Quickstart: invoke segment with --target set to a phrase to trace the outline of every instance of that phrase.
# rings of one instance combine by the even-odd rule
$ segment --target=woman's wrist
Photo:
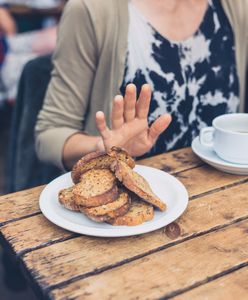
[[[96,142],[95,147],[95,151],[105,151],[105,148],[102,137],[99,136],[99,138],[98,136]]]
[[[83,156],[91,152],[96,151],[104,151],[104,146],[102,140],[102,138],[98,136],[89,136],[84,133],[79,132],[75,134],[70,137],[69,137],[64,146],[63,153],[63,160],[64,164],[67,169],[71,169],[76,162]]]

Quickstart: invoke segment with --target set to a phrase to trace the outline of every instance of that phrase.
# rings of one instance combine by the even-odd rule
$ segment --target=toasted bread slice
[[[120,148],[116,147],[112,147],[112,149],[108,152],[98,152],[100,151],[90,153],[81,158],[75,165],[72,170],[71,175],[72,179],[75,184],[79,182],[80,180],[81,175],[91,169],[110,169],[110,166],[113,162],[115,159],[121,160],[128,164],[131,168],[134,168],[135,164],[135,163],[131,156],[124,150]]]
[[[78,184],[73,187],[73,192],[76,204],[81,206],[90,207],[94,207],[103,205],[112,202],[117,199],[118,195],[118,189],[116,183],[116,178],[114,174],[110,170],[106,169],[93,169],[89,170],[81,176],[81,180]]]
[[[75,201],[73,193],[73,187],[69,187],[71,188],[64,189],[59,192],[59,200],[60,204],[64,206],[66,208],[73,211],[79,211],[79,207],[75,202]]]
[[[106,221],[109,223],[116,226],[136,226],[148,221],[152,220],[154,216],[154,211],[153,206],[141,201],[134,200],[133,199],[129,210],[125,215]]]
[[[124,205],[103,215],[96,215],[88,213],[85,209],[85,208],[80,207],[80,210],[89,218],[96,222],[107,222],[116,218],[120,217],[124,215],[129,211],[131,203],[129,199]]]
[[[117,160],[112,163],[111,168],[114,173],[115,171],[115,174],[119,181],[121,181],[124,186],[131,191],[137,195],[143,200],[149,203],[158,208],[162,211],[166,210],[166,204],[162,201],[155,195],[151,189],[149,184],[143,177],[133,170],[125,163],[119,160]]]
[[[108,214],[110,214],[118,209],[122,207],[129,202],[130,202],[129,197],[130,196],[126,193],[120,193],[119,197],[114,201],[112,202],[101,206],[89,208],[81,207],[80,210],[85,213],[94,216],[102,216]]]

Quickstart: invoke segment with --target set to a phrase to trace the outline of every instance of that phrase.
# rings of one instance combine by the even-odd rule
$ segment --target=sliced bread
[[[59,192],[59,200],[60,204],[64,206],[66,208],[73,211],[79,211],[79,207],[75,202],[75,201],[73,193],[73,187],[69,187],[71,188],[64,189]]]
[[[129,197],[127,197],[127,201],[121,206],[117,208],[102,215],[96,215],[96,213],[95,212],[91,213],[83,208],[84,207],[80,207],[80,211],[84,213],[86,216],[94,221],[99,222],[106,222],[108,221],[124,215],[129,211],[131,203]]]
[[[148,182],[140,175],[131,168],[125,163],[119,160],[117,160],[112,163],[111,168],[112,170],[115,174],[119,181],[121,181],[124,186],[129,190],[136,194],[137,195],[143,200],[149,203],[158,208],[162,211],[166,211],[166,204],[157,197],[153,192]]]
[[[118,195],[118,189],[116,183],[116,178],[114,174],[110,170],[106,169],[93,169],[89,170],[81,176],[81,181],[73,187],[73,194],[75,199],[75,203],[78,205],[88,207],[94,207],[103,205],[112,202],[117,199]]]
[[[134,226],[139,225],[147,221],[149,221],[153,219],[154,215],[154,211],[153,206],[146,203],[142,201],[132,200],[130,208],[128,212],[124,215],[113,219],[107,220],[107,222],[113,225],[118,226]]]
[[[130,207],[130,203],[127,203],[122,207],[108,214],[100,216],[95,216],[88,214],[84,213],[88,218],[96,222],[109,222],[110,220],[114,220],[116,218],[124,215],[128,212]]]
[[[81,207],[80,210],[85,213],[94,216],[100,216],[108,214],[112,215],[111,214],[112,212],[117,210],[122,207],[126,204],[130,202],[129,197],[130,196],[126,193],[120,193],[119,197],[114,201],[110,203],[103,205],[89,208]]]
[[[114,160],[118,159],[123,161],[128,164],[131,168],[134,168],[135,164],[135,163],[131,156],[124,150],[120,148],[116,147],[112,147],[110,151],[106,152],[98,152],[100,151],[90,153],[81,158],[75,165],[72,170],[71,175],[72,179],[75,184],[79,182],[80,180],[81,175],[91,169],[109,169]]]

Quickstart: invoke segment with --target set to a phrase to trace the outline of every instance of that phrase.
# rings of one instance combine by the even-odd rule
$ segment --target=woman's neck
[[[136,8],[140,11],[147,20],[155,28],[163,35],[169,39],[177,41],[183,40],[187,38],[193,34],[199,27],[203,19],[208,6],[208,0],[142,0],[132,0],[132,2]]]
[[[171,13],[175,13],[179,9],[186,3],[191,5],[191,2],[196,2],[193,0],[184,0],[186,1],[178,0],[153,0],[152,2],[152,6],[153,6],[155,10],[159,10],[160,11],[161,9]],[[151,0],[143,0],[143,5],[151,5]],[[135,0],[133,1],[137,3],[141,1],[139,0]]]

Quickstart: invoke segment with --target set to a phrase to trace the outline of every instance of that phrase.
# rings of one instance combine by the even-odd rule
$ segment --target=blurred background
[[[34,127],[37,115],[41,107],[50,77],[51,67],[51,57],[56,44],[57,28],[66,0],[8,0],[10,1],[0,0],[0,195],[35,186],[48,182],[60,172],[56,169],[39,163],[35,154],[34,145]],[[0,265],[0,300],[32,300],[36,298],[13,260],[4,253],[0,247],[1,260]]]

